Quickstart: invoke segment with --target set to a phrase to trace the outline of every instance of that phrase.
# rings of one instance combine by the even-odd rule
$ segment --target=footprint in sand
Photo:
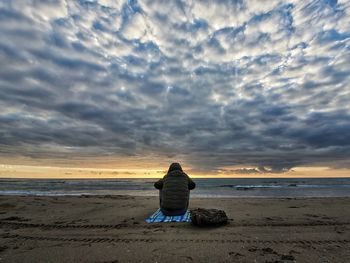
[[[295,259],[296,258],[292,255],[282,255],[281,258],[283,260],[294,261]]]
[[[262,255],[267,254],[276,254],[278,253],[271,248],[269,247],[266,248],[262,248],[262,253],[263,251]]]
[[[234,252],[232,251],[228,253],[230,256],[243,256],[243,255],[237,252]]]
[[[9,248],[6,246],[0,246],[0,253],[1,253],[7,250]]]

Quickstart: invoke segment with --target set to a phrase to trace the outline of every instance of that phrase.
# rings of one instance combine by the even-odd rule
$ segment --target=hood
[[[180,164],[178,163],[172,163],[169,168],[168,173],[173,172],[171,171],[175,171],[177,170],[182,171],[182,168]]]

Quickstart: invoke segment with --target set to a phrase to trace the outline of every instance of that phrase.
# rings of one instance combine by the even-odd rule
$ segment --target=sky
[[[313,167],[317,173],[328,169],[328,174],[350,174],[350,1],[323,0],[243,1],[236,0],[198,1],[169,0],[165,1],[65,0],[0,0],[0,165],[0,177],[6,175],[9,165],[49,167],[85,167],[104,169],[138,169],[162,171],[173,161],[178,161],[191,171],[201,174],[279,175],[292,174],[305,166],[304,172]]]

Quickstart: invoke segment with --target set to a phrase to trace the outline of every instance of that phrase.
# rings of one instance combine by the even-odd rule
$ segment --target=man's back
[[[187,210],[189,201],[189,194],[190,190],[195,188],[195,183],[189,178],[187,174],[183,172],[181,166],[177,163],[173,163],[170,167],[168,172],[162,179],[155,183],[155,188],[160,189],[161,209],[164,214],[179,214],[183,213]]]

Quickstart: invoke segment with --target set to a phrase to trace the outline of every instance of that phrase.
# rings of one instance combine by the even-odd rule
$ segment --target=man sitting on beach
[[[195,188],[195,183],[191,180],[187,174],[182,171],[182,168],[179,163],[172,163],[169,168],[168,172],[165,176],[154,184],[155,188],[160,189],[160,208],[164,215],[171,216],[178,215],[182,215],[186,213],[188,207],[189,201],[189,191]]]

